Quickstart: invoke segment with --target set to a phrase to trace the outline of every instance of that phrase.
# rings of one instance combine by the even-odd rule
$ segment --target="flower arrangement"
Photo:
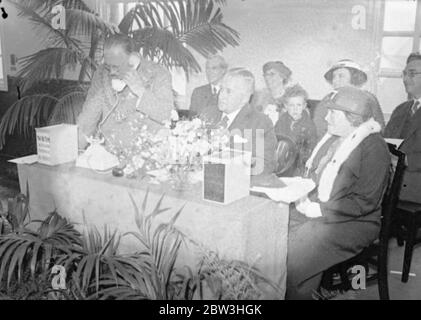
[[[133,131],[135,138],[129,146],[118,141],[114,141],[108,146],[109,150],[118,157],[122,167],[124,167],[124,175],[135,178],[140,171],[146,172],[154,170],[160,170],[165,173],[166,177],[162,177],[161,181],[170,179],[176,182],[177,188],[181,188],[187,181],[190,172],[200,170],[203,156],[216,152],[228,147],[229,143],[229,131],[224,128],[212,128],[205,122],[197,118],[190,121],[178,121],[171,124],[167,123],[165,128],[154,134],[149,131],[146,125],[140,120],[135,120],[130,123],[129,129]]]

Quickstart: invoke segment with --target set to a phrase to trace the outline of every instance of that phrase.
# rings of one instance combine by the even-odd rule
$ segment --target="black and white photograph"
[[[264,301],[297,300],[421,300],[421,172],[421,0],[0,0],[0,301],[13,300],[142,300],[161,301],[152,305],[152,317],[162,319],[245,315],[268,319]]]

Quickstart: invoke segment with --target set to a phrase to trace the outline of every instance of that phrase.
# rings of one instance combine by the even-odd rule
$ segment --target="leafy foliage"
[[[156,300],[204,298],[202,292],[205,285],[212,291],[213,296],[222,299],[257,299],[262,297],[262,292],[258,284],[263,283],[277,289],[254,269],[241,262],[221,260],[218,255],[207,250],[178,230],[174,225],[182,211],[183,207],[176,212],[168,223],[156,223],[155,219],[170,208],[162,208],[164,195],[160,198],[150,213],[147,214],[148,190],[139,208],[130,194],[130,199],[134,207],[136,224],[138,231],[121,235],[105,226],[102,232],[84,222],[82,234],[67,220],[54,211],[42,221],[31,221],[28,210],[28,196],[20,195],[10,203],[8,217],[9,231],[0,235],[0,299],[52,299],[56,300],[79,299],[122,299],[127,300],[152,299]],[[202,249],[204,256],[198,270],[185,266],[186,273],[175,268],[181,246],[187,241]],[[56,290],[52,288],[52,268],[55,264],[63,266],[67,273],[66,289]],[[134,236],[139,242],[139,250],[130,254],[119,254],[120,243],[123,236]]]
[[[7,135],[15,132],[28,137],[34,133],[34,127],[63,122],[68,123],[75,123],[86,96],[86,90],[81,90],[76,87],[65,95],[59,95],[49,92],[38,94],[29,94],[32,87],[39,82],[54,79],[62,79],[66,71],[79,72],[79,86],[86,80],[90,80],[98,64],[105,36],[117,32],[116,27],[104,20],[81,0],[9,0],[18,10],[20,15],[30,20],[40,34],[46,34],[46,48],[21,59],[21,68],[18,75],[22,79],[20,84],[24,97],[12,105],[3,116],[0,122],[0,149],[4,146]],[[229,45],[238,46],[239,34],[222,22],[222,12],[220,6],[226,1],[216,0],[174,0],[140,1],[122,20],[119,26],[121,32],[133,37],[138,44],[139,49],[145,57],[155,60],[169,68],[174,67],[182,67],[188,77],[190,71],[200,71],[200,67],[190,49],[194,50],[204,56],[215,53]],[[52,8],[57,5],[64,5],[66,12],[66,30],[55,30],[50,23],[53,17]],[[163,11],[163,20],[158,10]]]
[[[220,7],[216,5],[219,1],[199,0],[175,0],[171,1],[140,2],[124,17],[119,26],[122,32],[133,36],[144,56],[153,59],[159,58],[159,62],[169,67],[177,66],[183,68],[188,75],[189,69],[200,71],[200,66],[188,48],[191,48],[203,56],[214,54],[228,46],[238,46],[239,34],[233,29],[229,27],[222,22],[223,15]]]
[[[133,236],[140,242],[141,250],[134,255],[139,267],[144,273],[144,277],[137,276],[135,279],[121,278],[118,279],[118,286],[110,287],[100,292],[102,298],[129,299],[157,299],[162,300],[173,299],[175,294],[175,288],[173,282],[174,267],[183,238],[181,233],[174,228],[174,223],[184,208],[179,209],[169,223],[161,224],[154,228],[152,221],[158,215],[168,210],[170,208],[161,208],[161,206],[164,195],[160,198],[155,207],[150,214],[146,216],[146,207],[149,192],[147,190],[144,200],[140,209],[130,194],[130,198],[135,209],[135,221],[139,232],[131,232],[124,234]],[[110,278],[105,278],[102,284],[106,285],[110,284]]]

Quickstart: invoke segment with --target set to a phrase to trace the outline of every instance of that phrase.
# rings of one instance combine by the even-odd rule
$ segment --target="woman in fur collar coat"
[[[329,130],[316,147],[306,165],[307,175],[315,181],[317,188],[306,197],[296,202],[296,210],[291,211],[288,249],[287,278],[287,299],[311,299],[319,287],[323,271],[336,264],[354,256],[379,236],[382,196],[388,182],[390,163],[390,155],[385,142],[380,134],[381,128],[380,124],[373,120],[370,107],[371,99],[364,91],[350,87],[337,89],[336,95],[332,97],[328,103],[329,112],[326,118]]]

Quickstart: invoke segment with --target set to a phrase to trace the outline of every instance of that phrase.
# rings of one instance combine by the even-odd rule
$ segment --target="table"
[[[133,205],[129,197],[130,193],[140,208],[147,189],[150,189],[146,213],[151,211],[163,193],[166,193],[161,206],[172,208],[158,216],[161,221],[168,222],[178,209],[185,206],[175,225],[182,232],[211,250],[215,250],[223,258],[240,260],[256,266],[269,279],[276,283],[281,289],[281,298],[284,298],[286,277],[287,242],[289,215],[288,205],[284,204],[279,205],[271,200],[251,195],[228,205],[223,205],[202,200],[202,192],[201,183],[196,184],[189,190],[182,192],[175,191],[165,184],[150,184],[145,180],[138,180],[112,176],[111,173],[101,174],[87,169],[75,167],[73,163],[51,166],[37,163],[33,164],[18,164],[19,181],[22,193],[26,193],[26,186],[28,182],[30,194],[30,211],[32,219],[42,219],[56,208],[59,214],[74,223],[83,223],[85,218],[88,224],[93,224],[100,228],[105,225],[117,229],[122,233],[136,230]],[[132,237],[125,237],[120,245],[123,252],[132,252],[138,248],[138,242]],[[191,248],[182,248],[183,254],[177,264],[192,264]]]

